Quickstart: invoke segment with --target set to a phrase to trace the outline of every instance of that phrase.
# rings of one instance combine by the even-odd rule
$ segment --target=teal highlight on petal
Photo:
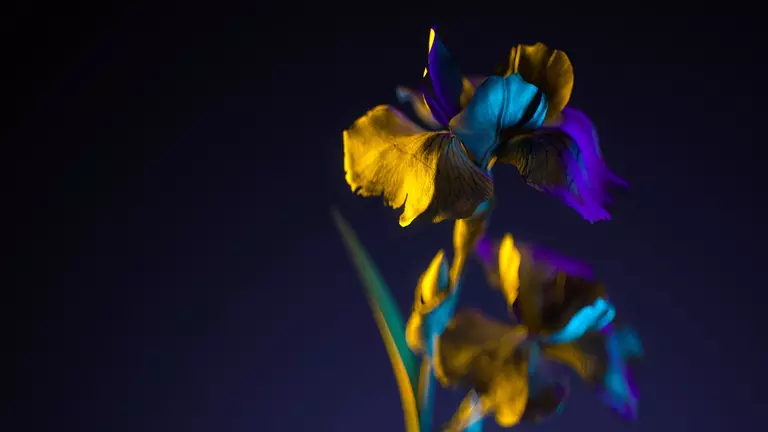
[[[547,102],[537,87],[523,80],[518,73],[506,77],[490,76],[475,92],[474,96],[463,110],[450,121],[450,128],[481,166],[486,166],[498,143],[500,132],[510,128],[519,127],[531,130],[542,126],[546,113]]]
[[[554,343],[564,343],[571,342],[579,338],[588,331],[596,331],[600,330],[612,322],[616,314],[614,306],[603,298],[598,298],[592,305],[584,307],[575,314],[564,328],[549,337],[547,342]]]

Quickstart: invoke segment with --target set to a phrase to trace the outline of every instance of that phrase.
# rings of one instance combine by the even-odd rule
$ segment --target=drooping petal
[[[426,103],[436,120],[445,127],[449,122],[460,110],[461,97],[464,89],[464,83],[460,68],[457,62],[439,38],[433,28],[430,32],[427,64],[422,82],[422,88],[424,99]]]
[[[348,129],[344,131],[344,145],[346,180],[352,190],[364,196],[383,196],[385,203],[395,208],[405,207],[399,221],[401,226],[407,226],[417,217],[423,214],[434,222],[450,219],[461,219],[471,216],[479,205],[491,198],[493,191],[493,184],[488,174],[473,164],[455,136],[447,132],[428,132],[420,128],[391,106],[382,105],[375,108],[359,119]]]
[[[609,202],[608,190],[613,186],[628,187],[627,183],[608,168],[603,158],[599,143],[598,135],[595,126],[586,114],[573,108],[565,108],[562,112],[560,124],[552,129],[561,131],[572,139],[576,147],[576,152],[582,156],[575,160],[579,168],[578,173],[574,178],[579,195],[583,199],[575,201],[574,205],[581,203],[586,213],[598,213],[596,206]],[[571,169],[575,171],[575,166]]]
[[[562,51],[551,48],[540,42],[533,45],[519,44],[511,49],[506,70],[504,76],[518,73],[527,81],[542,89],[546,95],[549,103],[546,118],[551,119],[558,115],[569,102],[574,82],[573,67],[567,55]]]
[[[465,109],[450,121],[450,129],[461,141],[477,163],[486,168],[501,137],[511,130],[531,130],[542,126],[547,107],[546,97],[537,87],[525,81],[517,74],[506,77],[489,77],[475,92]]]
[[[528,399],[527,354],[517,350],[526,339],[529,332],[522,326],[512,326],[488,317],[476,310],[466,309],[457,312],[452,323],[439,339],[438,354],[444,374],[440,382],[445,386],[465,385],[477,391],[481,396],[484,413],[494,413],[498,423],[507,428],[519,422],[523,414]],[[459,430],[467,425],[470,414],[467,404],[463,404],[463,409],[459,409],[450,424],[450,430]]]
[[[562,119],[558,127],[549,127],[518,135],[501,143],[495,153],[499,162],[511,164],[517,168],[525,182],[536,189],[556,196],[578,212],[586,219],[591,222],[610,219],[610,215],[605,207],[610,202],[609,189],[615,186],[627,186],[624,181],[611,172],[603,160],[594,126],[587,116],[573,108],[565,108],[562,113]]]
[[[441,363],[444,375],[441,379],[441,383],[445,386],[452,386],[462,383],[471,383],[473,387],[482,393],[488,389],[496,375],[502,371],[498,368],[503,366],[503,357],[512,355],[515,349],[527,336],[527,329],[522,326],[513,326],[489,317],[477,309],[462,309],[456,312],[450,326],[443,333],[439,339],[437,355]]]
[[[528,360],[524,358],[517,361],[507,362],[503,372],[496,379],[493,383],[490,393],[495,401],[495,418],[498,425],[504,428],[510,428],[522,422],[530,396],[529,391],[529,383],[527,374],[528,364]]]
[[[602,332],[606,337],[606,349],[608,356],[608,364],[602,381],[601,398],[612,410],[626,419],[631,420],[637,419],[638,413],[638,403],[639,399],[637,391],[632,380],[631,366],[640,360],[643,354],[642,345],[638,336],[633,329],[627,326],[619,327],[608,326]]]
[[[611,325],[598,332],[590,332],[574,342],[564,344],[544,345],[542,351],[543,355],[550,360],[559,362],[569,367],[585,381],[596,389],[603,402],[625,419],[632,420],[637,418],[639,398],[631,377],[631,366],[643,357],[642,347],[635,332],[628,326],[615,327]]]

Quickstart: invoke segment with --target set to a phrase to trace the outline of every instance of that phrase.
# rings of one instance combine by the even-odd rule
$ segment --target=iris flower
[[[406,323],[378,270],[345,220],[335,211],[334,217],[360,277],[391,361],[400,392],[407,432],[420,432],[432,430],[435,384],[439,383],[445,387],[460,387],[469,391],[445,430],[480,432],[484,416],[493,416],[499,425],[509,427],[522,423],[536,423],[560,412],[571,387],[562,367],[574,370],[583,380],[597,388],[604,402],[625,417],[634,418],[637,412],[637,395],[630,378],[630,362],[642,356],[640,340],[628,326],[619,326],[608,312],[613,307],[587,313],[604,294],[601,288],[597,289],[586,266],[537,247],[515,243],[509,234],[495,247],[486,242],[479,244],[478,253],[495,276],[490,283],[502,289],[508,301],[519,309],[517,322],[508,323],[489,318],[479,311],[470,309],[456,310],[460,284],[451,284],[447,260],[443,251],[438,252],[418,281],[412,313]]]
[[[626,419],[637,418],[638,396],[631,377],[632,365],[642,358],[643,351],[640,339],[630,327],[617,321],[615,309],[607,297],[604,286],[593,278],[590,271],[584,264],[561,256],[542,247],[516,243],[508,233],[497,247],[484,240],[478,246],[478,254],[484,262],[490,283],[501,289],[517,321],[528,329],[532,336],[540,342],[542,357],[548,362],[556,362],[573,370],[586,382],[596,388],[603,402]]]
[[[624,184],[605,166],[593,124],[584,114],[567,106],[573,86],[573,69],[566,54],[540,43],[533,45],[518,45],[511,49],[509,58],[498,74],[487,77],[464,77],[456,61],[431,28],[427,62],[420,92],[398,87],[398,99],[412,104],[418,117],[433,131],[419,126],[394,107],[379,104],[343,132],[345,179],[353,191],[363,196],[382,196],[386,204],[402,211],[399,220],[401,226],[407,226],[418,217],[435,222],[478,218],[488,213],[494,196],[494,186],[490,169],[498,162],[514,165],[528,185],[558,197],[591,222],[611,218],[605,206],[608,201],[607,188],[612,184]]]
[[[447,262],[442,250],[437,254],[418,281],[412,313],[406,324],[385,281],[352,229],[337,211],[333,216],[363,285],[391,362],[400,393],[407,432],[431,432],[435,386],[437,382],[447,386],[459,384],[470,390],[445,430],[473,432],[481,432],[483,418],[493,413],[500,424],[510,426],[519,422],[535,421],[559,409],[565,394],[563,385],[551,379],[533,345],[526,342],[527,330],[520,325],[510,325],[492,320],[473,310],[462,310],[454,315],[460,285],[450,285]]]
[[[423,358],[422,380],[426,372],[444,387],[465,387],[469,392],[444,430],[449,431],[460,431],[478,427],[481,419],[491,414],[501,426],[510,427],[522,422],[536,422],[558,411],[567,393],[567,385],[544,364],[545,358],[539,355],[538,341],[529,339],[528,329],[521,325],[512,325],[489,318],[479,311],[470,309],[456,310],[458,287],[451,289],[447,259],[440,250],[420,279],[417,286],[413,310],[406,326],[406,341],[412,351]]]

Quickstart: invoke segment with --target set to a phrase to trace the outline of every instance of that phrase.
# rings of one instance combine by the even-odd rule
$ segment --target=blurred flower
[[[603,285],[592,278],[591,271],[583,264],[559,255],[542,247],[516,242],[509,233],[496,246],[484,240],[478,247],[478,256],[484,264],[491,285],[501,290],[514,316],[541,345],[542,364],[559,363],[575,371],[582,379],[596,388],[603,402],[627,419],[636,419],[638,396],[631,378],[631,364],[642,358],[643,350],[639,337],[629,326],[616,323],[616,310],[608,298]]]

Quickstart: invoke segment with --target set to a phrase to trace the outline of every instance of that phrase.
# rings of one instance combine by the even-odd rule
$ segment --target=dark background
[[[499,200],[490,232],[538,242],[593,264],[621,311],[633,322],[644,340],[648,359],[637,377],[642,399],[638,424],[624,424],[579,385],[561,417],[537,427],[540,431],[692,431],[757,430],[765,382],[764,334],[759,331],[764,297],[765,188],[765,53],[758,40],[765,27],[756,17],[597,17],[508,14],[498,10],[493,18],[479,16],[394,18],[359,10],[359,18],[318,13],[279,16],[261,12],[222,14],[209,10],[173,16],[138,7],[117,15],[78,16],[22,13],[4,18],[4,100],[13,106],[2,136],[11,187],[2,210],[11,220],[10,288],[5,304],[11,366],[5,431],[400,431],[404,424],[390,364],[356,276],[329,217],[330,205],[339,206],[375,258],[404,309],[409,308],[416,280],[438,248],[450,246],[450,223],[399,228],[396,214],[374,199],[355,197],[344,182],[341,131],[375,104],[393,103],[395,84],[417,86],[425,61],[429,26],[438,25],[442,39],[470,73],[489,73],[514,44],[541,41],[568,52],[577,74],[572,103],[595,121],[608,164],[632,186],[616,199],[612,221],[590,225],[564,205],[523,185],[511,166],[495,169]],[[478,266],[472,265],[463,301],[499,314],[505,309],[501,297],[485,288]],[[438,422],[446,421],[462,394],[439,393]]]

